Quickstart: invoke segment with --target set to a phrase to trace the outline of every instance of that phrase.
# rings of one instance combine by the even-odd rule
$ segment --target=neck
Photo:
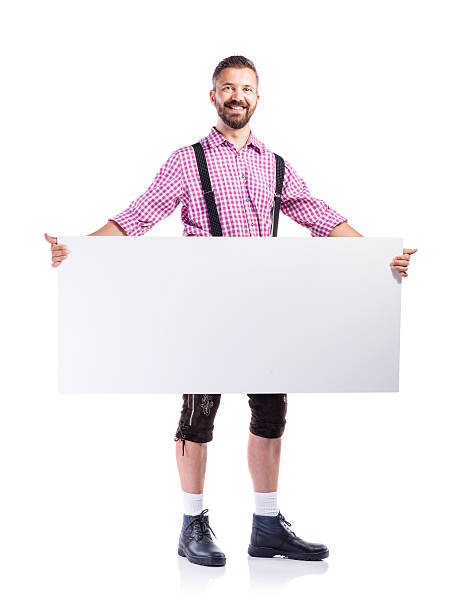
[[[247,142],[249,138],[250,132],[250,127],[248,123],[243,127],[244,128],[236,129],[231,128],[224,123],[221,119],[218,119],[215,127],[226,139],[234,145],[238,151],[244,147]]]

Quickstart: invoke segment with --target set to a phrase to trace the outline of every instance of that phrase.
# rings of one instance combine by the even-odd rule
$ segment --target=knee
[[[278,438],[282,436],[284,432],[286,423],[287,401],[287,394],[259,394],[257,395],[249,395],[249,402],[251,410],[250,432],[255,435],[265,438]]]
[[[206,453],[206,449],[208,444],[207,442],[196,442],[179,437],[175,437],[175,445],[180,449],[183,457],[185,453],[189,454],[189,451],[194,452],[196,455]]]
[[[259,422],[252,419],[250,425],[249,429],[252,434],[265,438],[271,438],[269,439],[278,438],[283,435],[285,428],[285,423],[279,423]]]

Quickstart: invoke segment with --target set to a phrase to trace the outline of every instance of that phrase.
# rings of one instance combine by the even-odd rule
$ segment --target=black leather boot
[[[205,509],[199,515],[193,516],[184,515],[183,521],[183,525],[179,540],[178,550],[178,554],[188,559],[191,563],[208,566],[223,566],[226,562],[226,558],[224,554],[216,544],[212,540],[211,533],[215,535],[209,524],[209,517],[205,514],[209,511]]]
[[[279,511],[278,516],[265,516],[253,514],[253,521],[251,537],[251,541],[248,550],[249,555],[255,557],[272,557],[279,555],[292,559],[313,561],[317,561],[322,559],[328,557],[329,553],[328,549],[325,545],[306,542],[300,538],[289,528],[291,525],[283,516]]]

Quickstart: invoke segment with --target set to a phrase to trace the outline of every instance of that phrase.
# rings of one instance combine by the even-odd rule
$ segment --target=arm
[[[178,154],[176,150],[160,169],[153,182],[139,198],[131,203],[127,209],[113,218],[108,219],[107,223],[88,236],[139,236],[143,234],[159,221],[170,214],[178,204],[183,193],[182,171],[178,159]],[[66,245],[57,244],[57,238],[45,234],[45,238],[50,244],[52,256],[52,267],[58,267],[68,256],[70,252]]]
[[[347,219],[331,208],[323,201],[313,197],[310,193],[304,181],[298,175],[289,163],[285,161],[285,180],[283,186],[281,209],[284,213],[300,224],[310,229],[312,236],[345,237],[364,237],[358,232],[347,223]],[[407,273],[410,257],[418,249],[403,249],[402,255],[395,256],[390,263],[391,268],[401,276],[408,277]]]
[[[62,244],[58,244],[56,237],[52,237],[45,233],[44,237],[50,244],[52,259],[52,267],[56,268],[67,258],[70,252],[66,245]],[[114,222],[109,222],[96,231],[87,236],[117,236],[121,235],[125,236],[126,234],[118,224]]]
[[[118,235],[127,236],[126,232],[114,221],[107,221],[109,222],[94,232],[87,236],[120,236]]]
[[[324,201],[314,197],[310,192],[304,180],[300,177],[289,163],[285,161],[285,173],[280,210],[292,219],[304,227],[309,229],[313,237],[326,237],[338,227],[340,227],[339,233],[345,229],[348,231],[347,218],[332,208]],[[332,235],[345,235],[336,233]]]
[[[415,253],[418,249],[403,249],[403,255],[395,256],[390,263],[391,268],[396,271],[402,276],[406,277],[408,276],[407,272],[411,254]],[[346,223],[341,223],[330,232],[329,237],[364,237]]]
[[[408,249],[404,248],[402,255],[396,256],[393,259],[390,263],[391,268],[396,271],[397,271],[400,276],[408,277],[407,272],[411,254],[415,253],[418,249]],[[329,237],[364,237],[346,223],[341,223],[330,232]]]
[[[183,191],[181,168],[179,164],[177,151],[175,151],[160,169],[153,182],[144,193],[130,204],[126,210],[112,218],[108,219],[108,223],[88,236],[112,236],[141,235],[147,231],[160,220],[169,215],[175,208]]]
[[[158,172],[154,180],[144,193],[135,200],[122,212],[109,219],[107,224],[97,232],[110,230],[124,232],[123,235],[134,236],[140,236],[144,234],[156,224],[174,211],[184,193],[183,175],[178,152],[174,151]],[[112,230],[110,223],[115,223],[116,228]],[[100,234],[95,235],[112,235],[104,233]]]
[[[347,223],[343,222],[334,227],[332,231],[328,235],[328,237],[364,237]]]

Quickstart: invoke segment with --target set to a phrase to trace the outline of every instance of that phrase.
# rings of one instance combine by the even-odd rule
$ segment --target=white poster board
[[[389,267],[391,259],[402,252],[402,240],[389,238],[275,238],[97,237],[62,237],[57,240],[72,252],[59,268],[59,391],[65,393],[279,393],[308,392],[398,392],[400,335],[401,277]]]

